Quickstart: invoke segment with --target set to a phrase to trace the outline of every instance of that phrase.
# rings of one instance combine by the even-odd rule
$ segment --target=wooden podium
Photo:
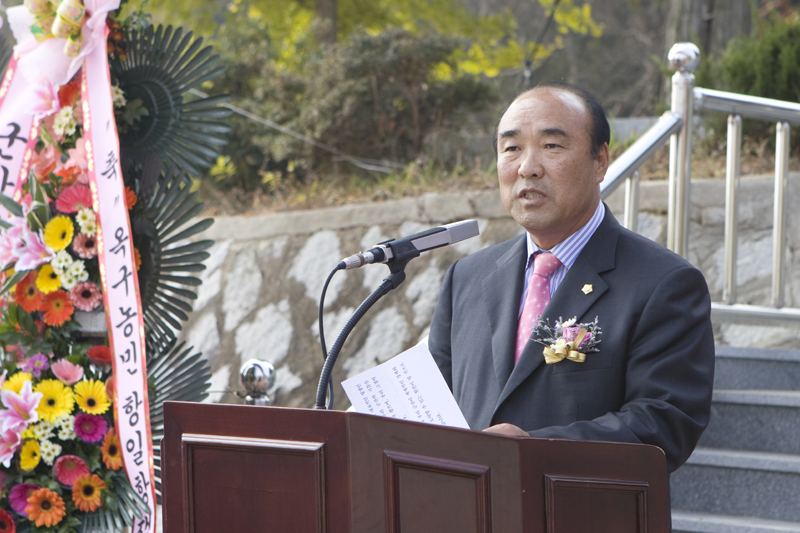
[[[163,501],[165,533],[216,533],[239,532],[312,533],[490,533],[669,533],[670,523],[668,477],[663,453],[657,446],[508,437],[344,412],[263,407],[167,402],[164,409],[165,436],[162,442]]]

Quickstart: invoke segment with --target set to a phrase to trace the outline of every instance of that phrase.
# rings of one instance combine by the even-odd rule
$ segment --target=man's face
[[[603,180],[609,161],[608,146],[604,145],[596,157],[592,158],[589,131],[591,119],[581,99],[567,91],[556,89],[542,89],[531,92],[512,103],[500,121],[498,129],[498,175],[501,198],[505,207],[514,219],[530,233],[537,246],[548,250],[570,236],[590,220],[600,199],[599,184]]]

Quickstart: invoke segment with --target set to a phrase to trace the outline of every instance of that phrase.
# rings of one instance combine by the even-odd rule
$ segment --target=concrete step
[[[684,466],[671,475],[671,492],[672,508],[684,511],[759,518],[760,519],[800,522],[800,456],[791,455],[698,447]]]
[[[715,389],[737,389],[800,390],[800,351],[794,350],[764,349],[746,348],[723,346],[716,346]]]
[[[675,509],[672,513],[672,533],[800,533],[800,523],[758,519],[750,517],[744,517],[680,511]]]
[[[708,427],[700,439],[699,445],[703,447],[733,449],[777,453],[800,454],[800,392],[791,391],[743,390],[714,390],[711,419]]]

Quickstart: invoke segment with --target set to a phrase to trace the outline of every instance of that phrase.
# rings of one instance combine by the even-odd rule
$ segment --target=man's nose
[[[541,164],[540,158],[534,149],[527,149],[524,153],[518,169],[518,176],[524,179],[535,178],[541,178],[543,175],[543,168]]]

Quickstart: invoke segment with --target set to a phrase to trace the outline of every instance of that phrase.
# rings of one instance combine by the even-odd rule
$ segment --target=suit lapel
[[[481,282],[492,336],[492,353],[494,370],[501,390],[507,381],[513,369],[513,364],[520,298],[524,281],[524,271],[527,258],[527,244],[524,234],[508,251],[496,261],[496,268]]]
[[[619,233],[619,225],[606,206],[606,214],[603,221],[578,257],[561,283],[545,309],[543,316],[552,326],[559,318],[568,319],[575,317],[580,322],[589,322],[595,317],[583,317],[588,309],[607,291],[608,286],[599,274],[615,267],[616,244]],[[543,345],[530,341],[522,353],[518,362],[513,368],[495,407],[495,411],[508,396],[529,376],[545,362],[542,354]],[[581,289],[587,284],[592,285],[592,291],[586,295]]]

